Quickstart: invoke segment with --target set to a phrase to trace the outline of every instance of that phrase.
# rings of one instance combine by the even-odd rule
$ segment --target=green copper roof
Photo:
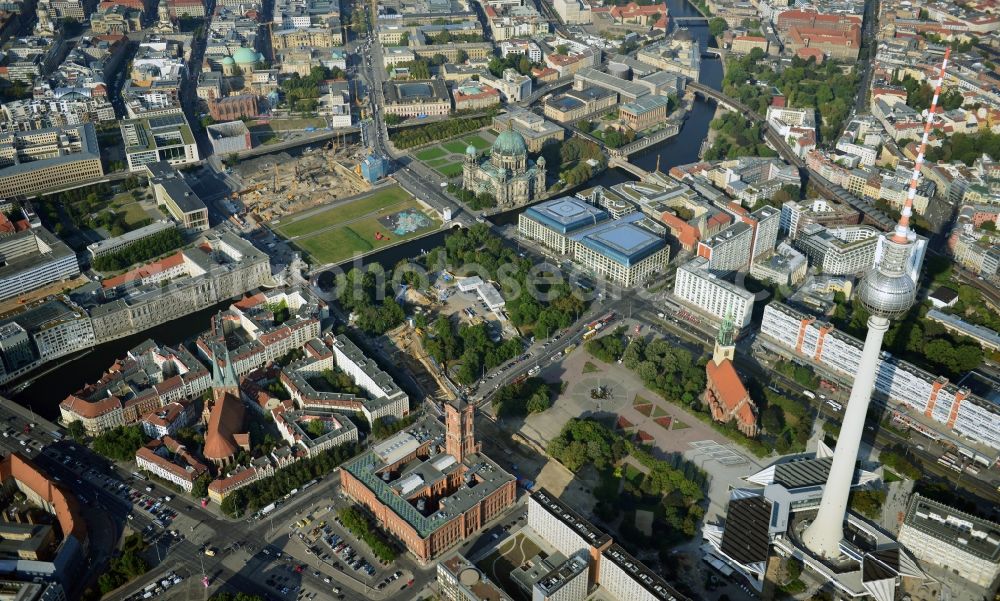
[[[527,155],[528,150],[525,140],[521,134],[510,127],[499,134],[492,147],[492,153],[508,156]]]

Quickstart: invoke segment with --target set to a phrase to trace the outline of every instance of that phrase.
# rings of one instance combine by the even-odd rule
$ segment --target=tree
[[[68,433],[72,439],[78,442],[82,442],[86,435],[86,431],[82,422],[78,420],[74,420],[67,425],[67,429]]]
[[[567,55],[569,50],[569,49],[568,45],[564,44],[559,44],[556,48],[556,54],[561,55]]]
[[[982,230],[993,233],[997,231],[997,226],[995,221],[984,221],[980,227]]]
[[[201,499],[207,497],[208,491],[208,487],[212,480],[211,474],[205,473],[194,481],[191,493],[192,496],[197,499]]]
[[[324,435],[327,429],[325,423],[322,419],[313,419],[308,422],[307,428],[308,434],[314,438],[318,438]]]
[[[727,23],[724,18],[715,17],[709,20],[709,31],[712,36],[717,37],[719,36],[728,29]]]

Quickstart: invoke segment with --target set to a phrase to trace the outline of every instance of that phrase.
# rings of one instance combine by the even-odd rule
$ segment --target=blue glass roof
[[[665,240],[651,232],[634,224],[644,218],[641,214],[633,214],[622,219],[603,223],[572,236],[579,243],[596,252],[628,267],[650,256],[666,246]]]
[[[564,235],[586,226],[591,226],[610,218],[607,212],[583,201],[572,197],[563,197],[541,203],[526,210],[524,215]]]

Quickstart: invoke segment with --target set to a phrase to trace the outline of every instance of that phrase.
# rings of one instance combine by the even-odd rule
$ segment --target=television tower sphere
[[[858,299],[871,314],[891,319],[897,319],[905,315],[914,304],[916,296],[916,284],[906,272],[906,266],[910,251],[910,244],[906,241],[887,238],[883,255],[878,265],[869,271],[862,280],[858,289]]]

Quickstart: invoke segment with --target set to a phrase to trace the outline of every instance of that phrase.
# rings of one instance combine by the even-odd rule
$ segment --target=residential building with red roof
[[[185,448],[185,446],[168,435],[159,440],[154,440],[137,450],[135,459],[138,469],[146,471],[159,478],[167,481],[190,493],[196,480],[208,472],[208,468]]]
[[[657,4],[639,5],[634,1],[622,6],[613,6],[608,13],[616,23],[648,26],[655,29],[666,31],[669,21],[666,4]]]

